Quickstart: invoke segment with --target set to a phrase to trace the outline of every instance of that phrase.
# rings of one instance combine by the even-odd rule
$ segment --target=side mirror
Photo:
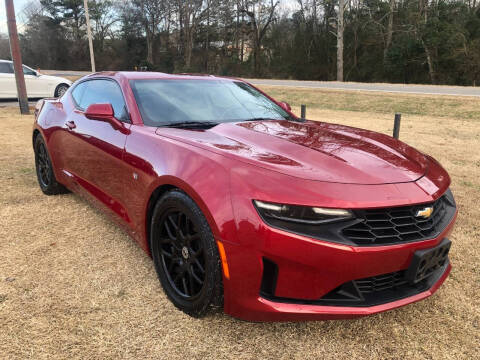
[[[107,103],[100,103],[98,104],[91,104],[86,110],[84,114],[88,119],[101,121],[108,122],[114,129],[118,130],[123,133],[128,134],[130,130],[126,128],[122,122],[115,118],[113,108],[111,104]]]
[[[114,111],[112,105],[107,103],[103,103],[101,104],[91,104],[87,109],[85,112],[85,115],[88,119],[95,120],[110,122],[111,119],[114,118]]]
[[[291,111],[291,106],[286,102],[281,102],[279,103],[281,107],[285,110],[289,112]]]

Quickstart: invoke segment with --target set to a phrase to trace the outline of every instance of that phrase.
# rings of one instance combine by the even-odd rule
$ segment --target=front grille
[[[319,304],[335,306],[373,306],[398,300],[418,294],[427,290],[433,286],[445,271],[448,265],[448,261],[417,283],[411,283],[408,279],[407,269],[399,271],[351,281],[345,283],[328,293],[314,303]]]
[[[361,294],[366,294],[373,293],[386,290],[395,289],[407,283],[405,276],[405,271],[398,271],[396,272],[390,273],[371,277],[357,280],[353,280]]]
[[[357,245],[380,245],[416,241],[432,238],[440,234],[446,226],[453,215],[455,210],[454,204],[451,204],[445,195],[434,202],[426,204],[400,207],[355,211],[357,217],[360,221],[353,224],[342,229],[342,235]],[[418,211],[430,206],[433,206],[433,212],[428,218],[418,217],[416,215]]]
[[[379,305],[413,296],[429,289],[436,283],[445,272],[449,263],[447,255],[451,242],[445,238],[440,245],[433,248],[415,251],[411,265],[407,269],[384,274],[380,274],[370,277],[347,281],[316,300],[309,300],[279,297],[275,296],[276,285],[278,276],[278,266],[270,260],[263,258],[264,270],[260,292],[261,297],[274,301],[285,303],[336,306],[345,306],[362,307]],[[433,269],[423,277],[426,268]],[[428,260],[428,266],[424,264]]]

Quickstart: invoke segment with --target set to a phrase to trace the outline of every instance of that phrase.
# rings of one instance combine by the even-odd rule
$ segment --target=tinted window
[[[194,121],[207,122],[226,122],[250,120],[259,118],[279,120],[289,118],[288,113],[261,93],[247,84],[239,81],[221,80],[160,80],[134,80],[130,82],[145,125],[160,126],[171,123]]]
[[[36,76],[37,75],[36,72],[30,69],[23,65],[23,69],[24,75],[32,75]]]
[[[74,93],[80,85],[84,85],[86,88],[78,90],[78,99],[74,96],[75,99],[79,107],[86,110],[90,104],[106,103],[110,103],[113,108],[115,117],[120,120],[127,120],[124,98],[119,86],[114,81],[108,80],[91,80],[80,84],[75,88]]]
[[[76,85],[72,92],[72,96],[78,107],[79,105],[80,107],[81,100],[85,91],[87,83],[88,82],[83,82],[77,85]]]
[[[0,63],[0,73],[13,73],[13,69],[11,65],[11,63],[1,62]]]

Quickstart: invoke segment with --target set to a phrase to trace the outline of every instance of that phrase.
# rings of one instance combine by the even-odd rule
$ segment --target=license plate
[[[443,267],[448,261],[448,255],[451,245],[451,241],[445,238],[440,244],[433,248],[415,251],[410,267],[407,269],[406,278],[411,284],[415,284],[423,280],[428,277],[438,269]]]

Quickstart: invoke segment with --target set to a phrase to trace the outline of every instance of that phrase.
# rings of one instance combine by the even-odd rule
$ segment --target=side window
[[[24,65],[22,66],[24,75],[31,75],[35,76],[37,75],[36,72],[28,68]]]
[[[12,74],[14,73],[13,68],[11,64],[12,63],[4,62],[0,62],[0,73]]]
[[[84,93],[87,86],[87,82],[83,82],[77,85],[76,85],[72,92],[72,96],[77,106],[80,107],[81,101]]]
[[[78,104],[83,110],[87,109],[89,105],[96,103],[110,103],[113,108],[115,117],[121,121],[128,121],[128,117],[126,112],[126,108],[123,96],[119,86],[113,81],[100,79],[98,80],[91,80],[84,83],[87,85],[83,95]]]

